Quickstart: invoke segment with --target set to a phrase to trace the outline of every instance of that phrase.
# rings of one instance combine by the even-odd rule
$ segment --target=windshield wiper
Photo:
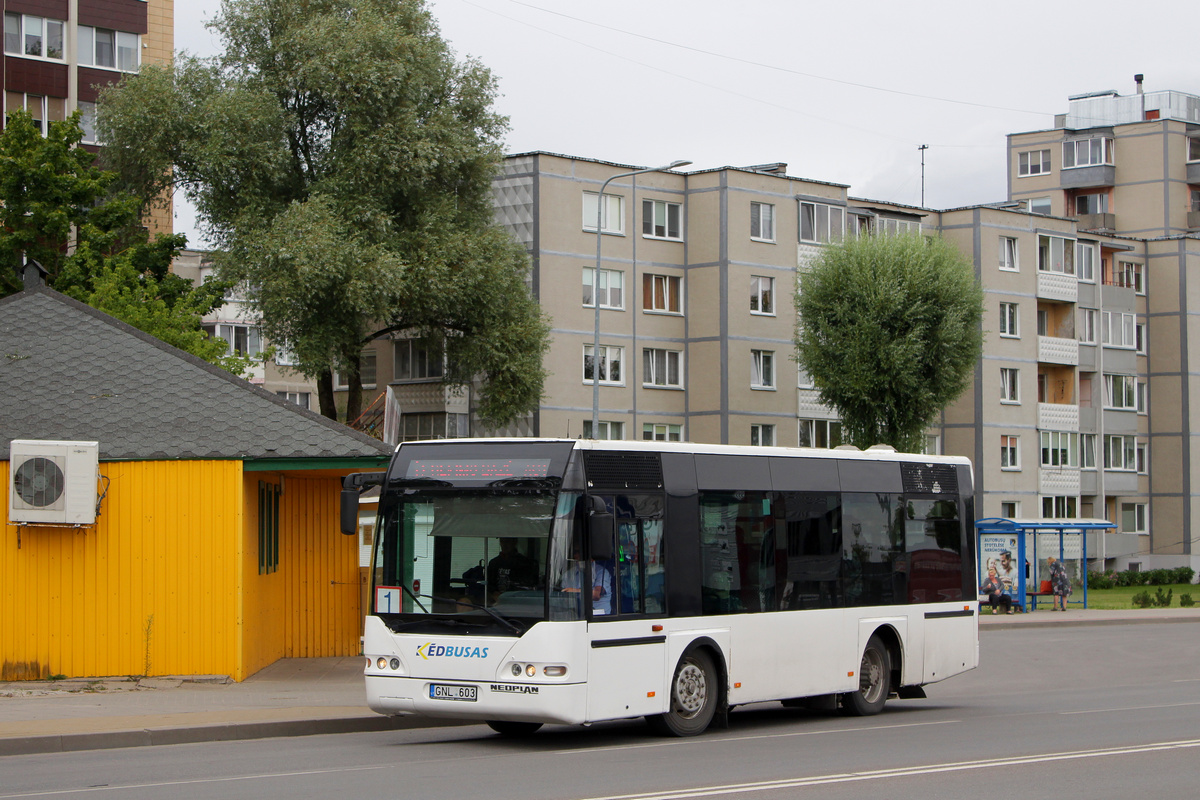
[[[519,635],[525,633],[525,628],[517,622],[508,619],[492,609],[486,606],[474,603],[470,601],[461,599],[452,599],[429,595],[419,595],[420,596],[440,602],[452,603],[456,605],[464,605],[484,611],[503,625]],[[413,595],[415,599],[418,595]]]

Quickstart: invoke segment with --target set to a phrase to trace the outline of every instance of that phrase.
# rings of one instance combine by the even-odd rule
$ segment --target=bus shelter
[[[1014,520],[1003,518],[988,518],[975,521],[977,540],[977,586],[982,583],[990,567],[995,568],[1013,604],[1024,610],[1036,610],[1038,599],[1052,597],[1048,559],[1051,555],[1062,562],[1073,585],[1081,585],[1081,600],[1067,600],[1087,608],[1087,534],[1093,532],[1103,535],[1106,530],[1115,529],[1117,525],[1107,520]]]

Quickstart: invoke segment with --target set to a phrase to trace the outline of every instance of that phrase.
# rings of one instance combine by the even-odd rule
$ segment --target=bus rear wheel
[[[866,716],[878,714],[882,711],[890,691],[891,662],[888,651],[879,637],[872,634],[864,650],[860,664],[858,690],[841,695],[841,713],[852,716]]]
[[[485,723],[498,733],[504,736],[513,738],[529,736],[536,732],[542,727],[542,723],[515,721],[506,721],[490,720]]]
[[[698,649],[685,654],[680,660],[673,675],[670,688],[669,710],[664,714],[648,716],[646,720],[654,731],[661,734],[680,737],[698,735],[706,729],[713,719],[720,694],[719,679],[712,659],[706,651]]]

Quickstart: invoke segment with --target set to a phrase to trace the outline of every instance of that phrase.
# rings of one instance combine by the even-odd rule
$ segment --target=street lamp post
[[[601,310],[599,295],[599,288],[601,267],[602,223],[604,192],[610,182],[617,179],[648,173],[665,171],[692,164],[687,160],[678,160],[665,165],[626,172],[611,176],[604,181],[597,198],[596,231],[596,264],[593,277],[594,330],[592,362],[593,397],[591,438],[596,439],[599,433],[600,345]]]

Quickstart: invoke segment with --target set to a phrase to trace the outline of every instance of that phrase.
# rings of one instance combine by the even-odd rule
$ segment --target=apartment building
[[[77,110],[82,113],[84,146],[94,152],[100,149],[95,130],[95,104],[100,88],[119,81],[122,75],[136,73],[142,64],[170,62],[174,48],[174,0],[0,0],[4,23],[3,54],[0,81],[4,88],[0,123],[11,112],[20,109],[28,110],[45,132],[50,122],[61,121]],[[153,230],[169,232],[173,229],[170,207],[156,211],[149,222]]]
[[[1200,532],[1200,506],[1197,502],[1200,454],[1193,431],[1200,430],[1200,414],[1197,376],[1200,372],[1200,331],[1188,309],[1198,308],[1197,270],[1200,266],[1200,96],[1174,91],[1145,91],[1139,74],[1134,95],[1121,95],[1112,90],[1069,97],[1068,111],[1055,117],[1053,129],[1015,133],[1008,137],[1009,198],[1030,208],[1074,219],[1080,231],[1114,233],[1133,238],[1134,251],[1116,251],[1103,265],[1099,287],[1105,298],[1125,295],[1132,286],[1138,314],[1138,349],[1144,353],[1146,387],[1137,391],[1149,415],[1145,439],[1148,480],[1146,566],[1154,566],[1157,559],[1176,564],[1180,555],[1193,559],[1193,543]],[[1128,377],[1132,372],[1128,365],[1110,360],[1104,371]],[[1141,249],[1141,258],[1124,257]]]

